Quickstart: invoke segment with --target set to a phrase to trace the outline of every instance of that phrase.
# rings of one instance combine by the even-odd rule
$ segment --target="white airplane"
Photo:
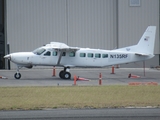
[[[30,68],[34,66],[59,66],[64,67],[64,71],[63,69],[59,74],[59,77],[63,79],[70,79],[71,77],[71,73],[70,75],[69,69],[73,67],[104,67],[112,65],[130,63],[132,62],[143,61],[154,57],[154,47],[156,30],[156,26],[149,26],[144,33],[137,45],[130,46],[118,49],[112,50],[93,49],[87,48],[71,47],[63,43],[57,42],[51,42],[51,43],[41,47],[31,52],[22,52],[12,53],[5,56],[3,57],[11,61],[17,65],[17,71],[14,76],[17,80],[21,78],[21,74],[19,73],[19,69],[23,67]]]

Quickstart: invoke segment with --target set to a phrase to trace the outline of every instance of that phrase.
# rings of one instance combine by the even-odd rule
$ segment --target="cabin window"
[[[48,51],[43,55],[46,56],[50,56],[52,54],[50,53],[52,52]]]
[[[70,52],[69,55],[71,57],[75,57],[75,52]]]
[[[80,53],[80,57],[86,57],[86,53]]]
[[[108,58],[108,54],[102,54],[103,59],[104,58]]]
[[[57,51],[53,51],[52,55],[55,56],[57,56]]]
[[[93,53],[88,53],[88,57],[92,58],[93,57]]]
[[[64,52],[63,51],[62,56],[66,56],[66,52]]]
[[[101,58],[101,54],[97,53],[95,54],[95,58]]]

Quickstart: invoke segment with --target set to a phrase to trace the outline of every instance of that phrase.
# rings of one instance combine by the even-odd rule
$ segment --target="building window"
[[[130,0],[130,6],[133,7],[140,6],[140,0]]]
[[[86,57],[86,53],[80,53],[80,57]]]

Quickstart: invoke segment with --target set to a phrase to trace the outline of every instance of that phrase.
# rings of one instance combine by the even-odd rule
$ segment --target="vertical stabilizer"
[[[137,53],[146,54],[148,55],[149,54],[153,55],[154,54],[155,38],[156,30],[156,26],[148,26],[146,30],[139,41],[138,44],[131,46],[126,47],[117,49],[113,51],[122,51],[133,52]]]
[[[148,27],[144,33],[140,40],[136,46],[136,51],[141,53],[152,54],[154,53],[154,49],[155,39],[156,30],[156,26],[148,26]]]

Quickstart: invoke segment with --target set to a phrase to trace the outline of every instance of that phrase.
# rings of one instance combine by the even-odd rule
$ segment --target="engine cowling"
[[[24,66],[27,68],[30,69],[34,66],[33,65]]]

